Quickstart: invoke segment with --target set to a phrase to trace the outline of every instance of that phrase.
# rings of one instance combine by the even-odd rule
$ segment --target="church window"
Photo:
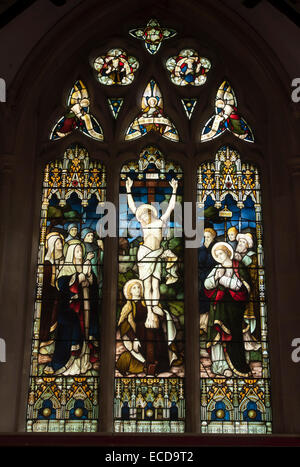
[[[67,110],[63,116],[59,119],[53,128],[50,135],[50,140],[54,141],[62,138],[70,134],[75,130],[78,130],[88,137],[101,141],[103,140],[103,134],[102,129],[94,116],[90,112],[90,100],[88,90],[82,81],[78,79],[72,88],[67,101]]]
[[[53,161],[46,163],[43,179],[30,381],[27,414],[27,432],[103,432],[99,397],[105,384],[100,378],[103,333],[111,331],[103,348],[115,351],[108,385],[112,402],[109,423],[113,432],[183,433],[188,430],[191,413],[186,388],[200,373],[197,401],[201,399],[198,417],[202,433],[271,433],[270,376],[264,265],[261,184],[258,168],[223,141],[215,156],[211,156],[211,143],[216,139],[231,138],[241,145],[254,142],[254,135],[239,106],[232,85],[225,79],[218,88],[210,118],[202,120],[201,109],[202,99],[209,87],[212,63],[198,52],[197,45],[171,44],[178,32],[151,19],[142,26],[126,30],[126,43],[95,53],[91,66],[86,63],[92,81],[78,79],[70,91],[65,110],[51,129],[49,145],[64,148]],[[195,295],[189,310],[186,303],[189,298],[185,274],[188,268],[184,260],[188,248],[184,236],[184,204],[188,200],[203,211],[203,245],[194,247],[194,271],[198,265],[198,285],[193,281]],[[119,195],[114,218],[116,242],[109,243],[110,277],[104,276],[105,210],[108,185],[110,197]],[[115,133],[105,148],[103,165],[95,154],[105,142],[102,128],[95,117],[101,104],[108,116],[106,130],[110,124]],[[193,355],[195,364],[186,358],[192,313],[199,317],[199,346]],[[101,320],[105,286],[109,288],[112,278],[117,284],[109,298],[106,313],[115,318],[103,329]],[[88,143],[89,151],[80,143],[72,143],[76,135]],[[193,200],[185,199],[193,184]],[[132,42],[141,53],[129,52]],[[143,83],[139,81],[141,72],[145,74]]]
[[[147,85],[143,94],[141,104],[141,110],[137,116],[130,125],[125,136],[125,140],[131,140],[139,138],[151,132],[156,132],[162,135],[162,137],[169,139],[175,142],[179,141],[179,136],[175,126],[170,119],[164,112],[163,97],[157,82],[152,78]]]
[[[129,56],[124,50],[116,48],[108,51],[106,55],[102,56],[96,58],[93,65],[94,68],[97,72],[97,78],[100,83],[107,86],[116,85],[128,85],[132,83],[134,79],[136,70],[139,68],[139,63],[135,57]]]
[[[203,85],[206,81],[208,73],[211,67],[211,63],[207,58],[201,57],[199,55],[195,50],[191,49],[184,49],[176,56],[171,57],[167,60],[166,65],[167,68],[170,73],[170,78],[173,84],[180,86],[188,86],[186,85],[198,86]]]
[[[260,178],[256,166],[242,161],[237,151],[229,146],[223,146],[218,150],[215,159],[201,164],[198,173],[198,190],[197,201],[204,211],[204,243],[198,250],[200,346],[201,429],[205,433],[271,433],[270,384],[264,266],[262,210]]]
[[[176,31],[172,29],[162,27],[156,19],[151,19],[146,26],[130,30],[129,33],[134,38],[143,40],[146,50],[151,54],[156,54],[160,48],[163,41],[171,38],[177,35]]]
[[[183,172],[179,166],[166,159],[156,147],[151,146],[144,149],[138,159],[130,161],[122,167],[120,180],[119,261],[118,300],[116,344],[115,399],[115,430],[119,432],[127,431],[144,432],[184,432],[185,421],[184,368],[184,293],[183,270],[183,237],[175,235],[176,229],[181,233],[181,204],[183,189]],[[140,406],[140,418],[136,415]]]
[[[203,142],[211,140],[223,134],[224,132],[229,131],[237,137],[247,142],[254,142],[254,137],[250,127],[241,115],[237,105],[237,100],[233,89],[228,81],[223,81],[219,88],[215,100],[215,113],[208,121],[205,125],[202,131],[201,140]]]
[[[40,236],[33,331],[32,356],[27,416],[27,431],[55,431],[62,432],[97,431],[99,411],[98,406],[100,352],[99,341],[103,270],[103,243],[98,225],[97,205],[104,202],[106,197],[106,175],[105,168],[100,162],[91,160],[85,148],[74,144],[66,150],[63,158],[47,164],[44,171],[40,225]]]

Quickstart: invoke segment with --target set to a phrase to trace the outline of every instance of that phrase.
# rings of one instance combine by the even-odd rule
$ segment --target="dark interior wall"
[[[116,201],[118,172],[120,163],[137,155],[147,143],[156,143],[165,155],[182,162],[189,183],[185,193],[186,201],[195,200],[196,170],[200,162],[213,156],[221,144],[232,144],[238,149],[243,159],[253,161],[259,166],[263,185],[265,252],[274,424],[274,433],[300,434],[299,401],[300,380],[299,365],[291,360],[291,341],[300,335],[300,327],[297,301],[300,221],[300,184],[299,111],[296,103],[292,102],[290,82],[298,62],[295,26],[273,13],[270,18],[269,5],[260,10],[257,27],[261,34],[254,29],[255,19],[252,12],[248,21],[237,3],[201,1],[148,2],[142,9],[139,1],[101,2],[89,0],[64,7],[65,11],[37,10],[31,17],[28,12],[17,19],[17,29],[9,30],[9,36],[22,37],[21,31],[29,31],[30,39],[22,45],[15,63],[6,69],[9,82],[7,103],[3,105],[3,118],[0,133],[2,143],[0,156],[1,194],[0,200],[2,213],[0,267],[1,281],[0,336],[7,342],[7,363],[0,363],[0,398],[2,409],[0,432],[24,431],[27,389],[30,361],[30,346],[36,262],[39,233],[39,218],[42,168],[47,161],[60,156],[74,140],[85,145],[91,156],[102,160],[108,167],[108,199]],[[142,62],[132,90],[121,90],[126,96],[126,103],[117,121],[113,121],[105,99],[111,94],[96,82],[90,62],[98,54],[121,44]],[[166,112],[180,130],[181,142],[175,145],[156,136],[126,144],[123,140],[125,130],[138,109],[138,101],[147,81],[153,74],[163,90]],[[207,84],[198,90],[199,105],[190,124],[185,117],[179,100],[189,92],[172,88],[162,65],[168,56],[177,54],[183,47],[194,47],[211,60],[213,65]],[[254,130],[256,138],[255,144],[247,145],[230,134],[206,144],[200,144],[200,130],[214,110],[212,105],[217,88],[224,78],[229,78],[236,92],[239,106]],[[55,143],[49,141],[49,132],[54,122],[62,115],[69,90],[78,76],[83,79],[90,92],[93,112],[103,128],[106,141],[96,144],[78,133]],[[187,349],[189,380],[187,400],[188,431],[199,433],[199,421],[196,416],[199,403],[198,361],[194,351],[197,345],[197,317],[192,311],[197,305],[196,255],[189,251],[186,259],[190,266],[185,283],[195,285],[187,296],[189,324],[187,330],[191,344]],[[165,43],[158,55],[152,57],[143,51],[142,43],[129,37],[128,30],[134,26],[142,24],[154,15],[180,33],[170,44]],[[112,421],[113,343],[114,327],[113,314],[109,313],[104,320],[106,351],[102,373],[107,383],[103,389],[103,431],[111,431]],[[104,265],[107,276],[112,277],[111,288],[116,284],[116,273],[110,260]],[[105,294],[105,309],[115,309],[114,292]],[[116,243],[111,238],[105,248],[116,258]],[[279,24],[285,38],[291,37],[287,55],[287,41],[279,41]]]

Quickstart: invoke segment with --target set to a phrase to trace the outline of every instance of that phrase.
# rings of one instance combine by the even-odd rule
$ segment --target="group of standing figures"
[[[98,369],[99,363],[98,347],[99,343],[99,311],[101,268],[103,249],[102,240],[98,239],[95,231],[90,228],[83,228],[79,234],[77,224],[69,224],[68,231],[63,235],[60,229],[52,231],[46,236],[45,254],[43,272],[42,311],[40,321],[40,336],[39,363],[45,365],[43,371],[47,374],[59,374],[70,375],[83,374],[92,369]]]
[[[43,365],[43,373],[69,375],[84,374],[89,370],[99,368],[99,312],[102,275],[101,269],[103,244],[91,228],[83,228],[79,238],[77,225],[71,223],[65,235],[55,229],[47,235],[43,273],[42,311],[40,321],[39,363]],[[226,232],[225,239],[218,237],[214,228],[205,228],[204,233],[204,244],[198,249],[199,271],[199,297],[201,356],[209,362],[209,375],[228,377],[235,376],[245,377],[253,375],[253,363],[260,360],[260,333],[259,302],[257,292],[258,277],[257,256],[254,247],[254,238],[250,232],[239,232],[234,226]],[[126,350],[117,359],[117,369],[123,375],[135,375],[140,374],[155,375],[168,372],[174,367],[182,365],[182,358],[176,347],[177,329],[172,315],[160,300],[160,288],[162,264],[166,264],[168,269],[167,282],[168,287],[174,287],[177,280],[176,269],[177,256],[162,247],[162,228],[173,210],[176,197],[177,181],[171,180],[172,193],[167,212],[160,218],[150,205],[144,204],[137,208],[131,195],[132,182],[128,179],[127,186],[128,204],[142,226],[143,241],[138,248],[136,263],[138,272],[137,277],[126,282],[123,291],[125,301],[118,320],[119,335]]]
[[[253,362],[259,365],[261,344],[259,336],[260,332],[259,305],[257,294],[258,274],[257,255],[254,249],[254,238],[250,232],[243,232],[239,233],[236,227],[231,227],[226,233],[226,241],[218,241],[217,232],[212,228],[206,228],[204,232],[204,244],[199,250],[199,283],[201,354],[204,367],[206,356],[210,363],[207,376],[236,377],[245,377],[253,375]]]

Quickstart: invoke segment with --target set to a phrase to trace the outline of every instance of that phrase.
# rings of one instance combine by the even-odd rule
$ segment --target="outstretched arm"
[[[127,195],[128,205],[130,209],[133,213],[134,214],[136,213],[136,209],[137,209],[131,193],[131,188],[133,184],[133,180],[132,179],[128,177],[126,181],[126,189]]]
[[[171,213],[174,209],[176,201],[176,194],[178,186],[178,181],[174,179],[173,179],[168,183],[171,185],[172,189],[172,194],[170,199],[169,204],[165,212],[161,217],[162,222],[166,222],[169,218],[171,214]]]

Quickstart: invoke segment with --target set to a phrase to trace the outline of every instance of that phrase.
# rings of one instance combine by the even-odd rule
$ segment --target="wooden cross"
[[[161,180],[157,173],[158,178],[152,176],[155,174],[156,176],[156,172],[149,172],[151,171],[147,172],[146,173],[146,180],[134,180],[133,185],[133,187],[147,187],[147,203],[152,204],[150,203],[155,203],[155,196],[156,188],[159,187],[170,187],[171,189],[169,182],[166,180]],[[125,180],[121,180],[121,186],[126,186],[126,182]],[[148,173],[152,175],[150,179],[150,176],[147,180],[147,178]]]

